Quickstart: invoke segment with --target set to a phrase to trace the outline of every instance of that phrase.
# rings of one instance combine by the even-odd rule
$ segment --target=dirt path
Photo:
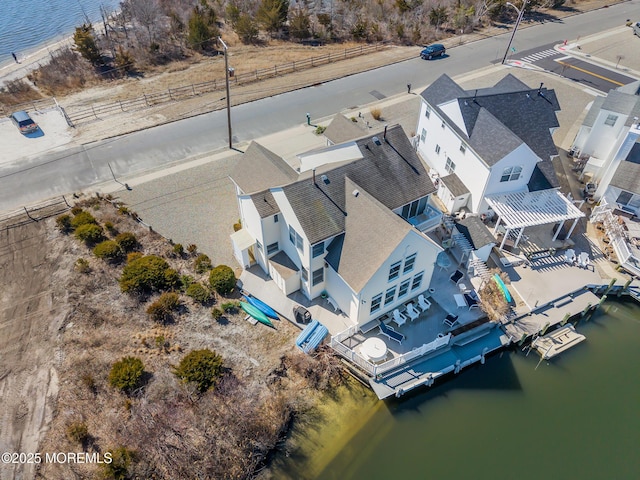
[[[0,230],[0,300],[0,396],[2,400],[0,407],[0,452],[14,452],[35,453],[51,419],[55,406],[58,389],[56,365],[61,359],[60,338],[59,330],[66,314],[63,287],[66,282],[62,281],[70,269],[55,246],[43,248],[49,234],[44,222],[33,222],[14,228]],[[12,465],[0,464],[0,476],[1,480],[17,478],[34,478],[36,465]]]

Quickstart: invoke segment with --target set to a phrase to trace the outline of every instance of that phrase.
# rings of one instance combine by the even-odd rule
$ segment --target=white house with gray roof
[[[235,184],[241,221],[243,228],[231,236],[236,258],[245,269],[257,264],[270,276],[286,295],[300,290],[307,298],[312,299],[324,293],[356,324],[364,324],[397,307],[426,290],[429,286],[437,254],[443,250],[422,232],[440,223],[441,214],[430,202],[430,195],[436,190],[427,172],[401,128],[396,125],[378,136],[368,136],[345,145],[352,153],[355,144],[360,153],[359,158],[326,165],[298,174],[280,158],[254,142],[238,160],[231,177]]]
[[[582,174],[597,185],[595,200],[605,198],[608,204],[636,215],[640,215],[640,80],[611,91],[605,97],[596,97],[579,130],[574,142],[575,156],[588,159]]]
[[[559,187],[551,159],[559,154],[552,138],[552,133],[559,125],[556,115],[560,108],[554,91],[541,87],[532,89],[509,73],[493,87],[466,91],[444,74],[421,93],[422,103],[416,131],[419,136],[418,152],[436,174],[440,177],[438,195],[452,213],[464,208],[475,213],[485,213],[491,209],[486,197],[517,192],[529,192]]]

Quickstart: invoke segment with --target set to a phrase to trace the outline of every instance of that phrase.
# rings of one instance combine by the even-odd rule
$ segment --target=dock
[[[543,360],[550,359],[587,339],[585,336],[577,332],[572,324],[568,324],[555,330],[548,334],[537,338],[531,343],[532,347],[536,349]]]

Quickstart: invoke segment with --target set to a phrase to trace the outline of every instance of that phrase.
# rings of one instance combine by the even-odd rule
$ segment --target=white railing
[[[333,343],[334,341],[339,342],[341,342],[346,339],[354,335],[358,330],[358,325],[354,325],[332,337],[331,342]]]

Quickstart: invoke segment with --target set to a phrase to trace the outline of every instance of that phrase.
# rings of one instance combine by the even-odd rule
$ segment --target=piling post
[[[589,302],[588,304],[583,310],[580,316],[583,317],[588,313],[592,306],[591,302],[590,304]],[[606,298],[606,295],[605,296]]]
[[[570,313],[566,313],[561,322],[560,325],[563,326],[566,324],[570,317],[571,316]]]
[[[596,304],[596,309],[600,307],[606,300],[607,299],[607,295],[603,295],[600,299],[597,305]]]
[[[618,290],[617,295],[619,298],[624,292],[628,291],[628,289],[632,281],[632,279],[628,279],[625,283],[622,289]]]
[[[549,327],[551,323],[547,322],[540,332],[539,336],[544,336],[544,335]]]
[[[617,282],[617,278],[612,278],[608,286],[603,293],[603,295],[607,295],[613,287],[616,282]]]
[[[527,332],[523,333],[521,338],[520,339],[518,343],[518,346],[522,346],[525,341],[526,341],[527,337]]]

